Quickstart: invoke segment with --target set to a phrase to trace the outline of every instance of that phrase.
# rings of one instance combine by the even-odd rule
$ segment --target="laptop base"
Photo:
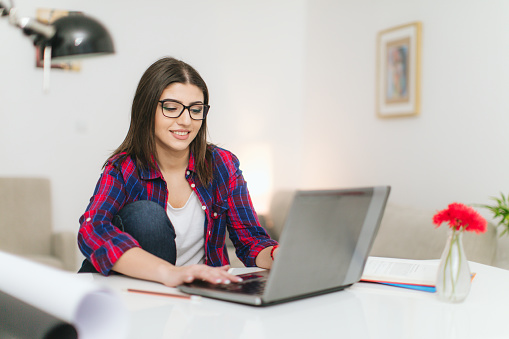
[[[227,291],[223,292],[213,289],[203,287],[199,287],[192,284],[179,285],[178,288],[181,292],[187,293],[193,295],[197,295],[209,298],[223,301],[227,301],[250,306],[261,307],[274,305],[321,295],[340,291],[351,286],[352,284],[308,294],[267,302],[263,301],[261,296],[235,294]]]

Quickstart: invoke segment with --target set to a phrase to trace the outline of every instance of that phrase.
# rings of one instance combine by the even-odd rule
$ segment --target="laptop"
[[[300,190],[296,192],[289,210],[279,241],[280,247],[271,269],[242,275],[243,281],[239,283],[223,284],[216,285],[201,281],[196,281],[178,286],[180,291],[190,294],[256,306],[264,306],[327,293],[344,289],[359,281],[381,222],[390,191],[390,186],[371,187],[328,190]]]

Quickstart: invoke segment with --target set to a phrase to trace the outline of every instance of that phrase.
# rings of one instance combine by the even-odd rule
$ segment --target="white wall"
[[[30,41],[4,19],[0,20],[0,176],[44,176],[52,179],[54,225],[57,230],[78,230],[78,219],[85,209],[106,158],[122,141],[128,129],[132,98],[139,79],[146,68],[161,56],[169,55],[183,59],[197,68],[209,85],[212,108],[208,119],[211,141],[235,152],[240,158],[249,181],[256,182],[268,176],[273,184],[268,189],[293,185],[299,177],[298,170],[275,177],[274,168],[297,162],[299,149],[295,147],[302,108],[301,97],[303,74],[305,4],[304,0],[262,1],[150,1],[79,1],[49,0],[44,2],[44,7],[83,11],[105,23],[113,36],[117,53],[113,56],[85,60],[79,73],[52,70],[49,95],[42,92],[42,70],[34,68],[34,52]],[[25,0],[15,2],[21,15],[33,17],[41,2]],[[254,197],[261,209],[265,208],[267,192],[256,193],[258,185],[253,185]],[[260,149],[266,153],[260,155],[255,152]],[[266,162],[260,166],[258,158]]]
[[[379,184],[390,184],[393,188],[391,199],[395,203],[439,209],[454,201],[466,203],[486,203],[491,196],[509,192],[508,157],[509,91],[509,2],[502,0],[486,1],[466,0],[390,0],[383,1],[369,0],[351,1],[315,0],[308,2],[306,48],[307,52],[305,81],[306,115],[303,125],[304,135],[302,185],[309,187],[349,186]],[[422,21],[422,103],[420,116],[395,119],[378,119],[375,114],[376,37],[379,31],[414,21]]]
[[[504,0],[428,0],[314,0],[240,1],[230,0],[154,1],[107,1],[47,0],[44,7],[80,10],[104,22],[114,37],[117,52],[114,56],[85,60],[79,73],[52,71],[50,94],[42,93],[42,71],[34,67],[34,53],[30,41],[3,18],[0,23],[0,176],[46,176],[52,179],[55,229],[77,231],[79,217],[84,211],[106,157],[123,139],[128,128],[131,99],[142,72],[160,56],[171,55],[187,61],[200,71],[210,87],[212,108],[209,123],[211,140],[238,154],[253,192],[264,185],[256,182],[269,178],[269,191],[290,187],[306,188],[385,184],[393,185],[392,202],[438,209],[453,201],[486,203],[488,196],[509,191],[506,131],[509,121],[507,97],[509,48],[508,2]],[[376,35],[380,30],[416,20],[423,22],[422,61],[422,104],[420,117],[383,120],[375,116],[375,83]],[[41,3],[34,0],[16,1],[22,15],[33,16]],[[266,207],[265,192],[255,196],[255,203],[262,212]]]

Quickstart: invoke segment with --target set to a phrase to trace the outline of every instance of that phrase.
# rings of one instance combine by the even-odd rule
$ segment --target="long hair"
[[[196,86],[203,92],[204,104],[208,104],[209,96],[208,90],[205,82],[196,70],[185,62],[169,57],[165,57],[152,64],[141,77],[133,100],[130,126],[124,141],[112,154],[109,159],[114,156],[124,152],[133,158],[139,168],[151,168],[156,169],[157,166],[153,159],[157,156],[155,142],[155,115],[160,97],[165,89],[170,85],[174,83],[191,84]],[[190,145],[190,151],[195,159],[196,172],[201,183],[206,186],[211,183],[213,175],[211,151],[206,138],[207,130],[205,118],[197,135]]]

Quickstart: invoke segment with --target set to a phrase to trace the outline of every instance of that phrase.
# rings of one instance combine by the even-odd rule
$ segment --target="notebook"
[[[269,305],[341,290],[359,281],[378,230],[390,191],[390,186],[371,187],[328,190],[301,190],[296,192],[286,219],[279,241],[280,247],[271,270],[245,274],[241,283],[236,283],[215,285],[200,281],[178,286],[179,290],[186,293],[257,306]]]

